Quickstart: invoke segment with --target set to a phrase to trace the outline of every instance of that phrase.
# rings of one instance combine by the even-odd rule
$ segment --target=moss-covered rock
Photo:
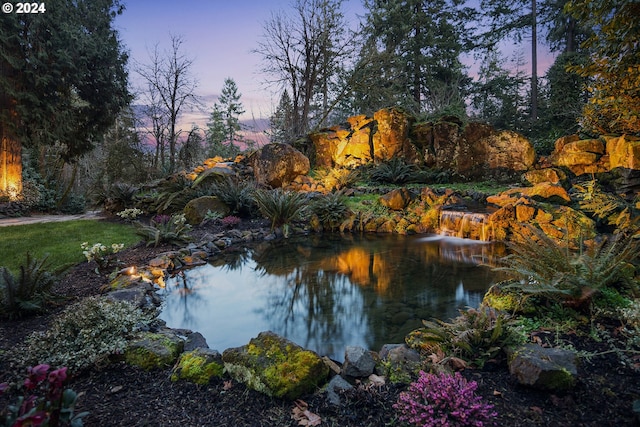
[[[184,209],[184,214],[188,223],[194,225],[200,224],[205,218],[208,212],[217,213],[222,217],[228,215],[230,211],[229,207],[216,197],[214,196],[202,196],[188,202]]]
[[[577,380],[576,354],[571,351],[555,348],[544,348],[535,344],[526,344],[520,347],[508,349],[508,360],[510,373],[517,379],[520,384],[544,390],[557,391],[564,391],[574,387]]]
[[[261,332],[256,338],[252,338],[248,345],[225,350],[222,357],[226,371],[237,381],[244,383],[251,388],[271,396],[295,399],[306,393],[310,393],[326,380],[329,369],[318,355],[312,351],[306,350],[294,343],[271,332]]]
[[[482,305],[513,314],[517,313],[526,314],[530,314],[535,313],[536,307],[531,303],[527,297],[520,292],[508,288],[510,281],[504,281],[492,285],[483,297]]]
[[[182,354],[179,359],[172,372],[171,377],[171,381],[186,380],[201,385],[207,384],[214,377],[222,377],[224,370],[224,366],[221,355],[218,351],[210,349],[199,348]]]
[[[131,365],[138,366],[146,370],[150,370],[156,368],[165,368],[173,365],[182,351],[184,345],[184,341],[173,333],[164,331],[157,333],[143,333],[140,338],[131,342],[125,351],[125,361]]]

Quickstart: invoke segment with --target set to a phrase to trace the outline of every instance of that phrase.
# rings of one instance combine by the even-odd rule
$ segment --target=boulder
[[[182,351],[184,342],[180,337],[169,331],[161,331],[157,333],[145,332],[139,338],[130,342],[125,351],[124,358],[127,363],[148,370],[159,368],[165,368],[173,365]]]
[[[385,344],[380,351],[379,354],[381,361],[376,368],[376,371],[384,376],[394,383],[410,383],[412,379],[416,376],[422,367],[420,354],[415,350],[410,348],[405,344]]]
[[[448,170],[458,175],[472,179],[478,179],[495,176],[510,175],[530,169],[535,161],[535,151],[529,141],[521,135],[510,131],[497,131],[489,125],[478,123],[470,123],[462,130],[458,123],[448,122],[418,124],[412,128],[416,146],[420,147],[424,156],[425,165],[434,168],[442,170]]]
[[[534,185],[546,182],[556,184],[561,184],[566,181],[567,177],[565,173],[561,169],[557,168],[546,168],[542,169],[531,170],[523,174],[523,180],[533,185]]]
[[[287,144],[274,143],[266,145],[250,155],[247,160],[253,169],[254,177],[257,182],[275,188],[283,187],[292,182],[300,175],[307,175],[310,169],[310,163],[308,158],[304,154]]]
[[[410,162],[418,157],[417,152],[410,142],[409,137],[409,133],[413,118],[403,111],[393,108],[385,108],[374,113],[373,118],[375,122],[375,129],[373,133],[371,141],[372,147],[372,156],[375,162],[386,161],[398,157],[403,158]]]
[[[194,350],[183,353],[174,367],[170,378],[172,381],[185,380],[196,384],[203,385],[209,383],[212,378],[222,376],[224,371],[224,365],[220,354],[217,350],[199,348]]]
[[[270,396],[295,399],[304,394],[314,391],[318,386],[326,381],[329,369],[315,352],[305,349],[290,341],[271,332],[267,331],[259,334],[256,338],[252,338],[248,345],[224,350],[222,357],[226,371],[237,381],[244,383],[250,388],[264,393]]]
[[[395,189],[381,196],[379,200],[382,205],[388,207],[389,209],[398,211],[403,210],[408,206],[411,201],[411,195],[408,189],[404,188],[398,188],[400,189]]]
[[[208,212],[217,213],[222,217],[227,216],[230,211],[229,207],[215,196],[203,196],[189,201],[184,209],[184,214],[186,219],[189,224],[196,225],[200,224],[205,218]]]
[[[353,389],[353,386],[341,376],[334,376],[329,383],[326,388],[327,395],[327,399],[329,403],[337,406],[341,404],[339,393],[348,390]]]
[[[640,170],[640,138],[631,136],[624,135],[619,137],[605,137],[606,143],[606,151],[609,156],[609,169],[621,168],[637,170]]]
[[[353,377],[358,378],[367,377],[373,373],[376,365],[376,361],[370,351],[358,346],[347,346],[345,350],[345,360],[342,369],[342,375],[348,377]]]
[[[526,344],[520,347],[509,350],[509,372],[517,379],[520,384],[544,390],[555,391],[563,391],[573,388],[576,382],[577,376],[576,354],[572,351],[555,348],[545,348],[535,344]]]
[[[419,158],[418,153],[410,141],[409,134],[413,117],[397,109],[389,108],[376,111],[372,117],[360,115],[347,118],[346,123],[321,130],[310,134],[309,138],[314,146],[316,166],[323,168],[346,167],[351,168],[369,163],[386,161],[396,157],[401,157],[411,162]]]

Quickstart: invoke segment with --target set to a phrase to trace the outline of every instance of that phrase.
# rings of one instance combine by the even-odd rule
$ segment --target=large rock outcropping
[[[371,117],[361,115],[348,118],[346,123],[319,131],[308,135],[314,146],[316,165],[321,168],[354,167],[370,163],[377,163],[399,157],[408,162],[441,170],[446,170],[464,178],[473,179],[501,176],[512,177],[532,168],[536,158],[534,149],[527,139],[517,133],[508,131],[497,131],[487,124],[471,123],[463,127],[457,120],[422,123],[416,124],[413,116],[396,109],[384,109],[377,112]]]

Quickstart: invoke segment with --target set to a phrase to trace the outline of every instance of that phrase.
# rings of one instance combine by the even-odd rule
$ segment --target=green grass
[[[25,263],[27,251],[34,257],[39,259],[48,253],[52,271],[66,265],[74,265],[87,260],[82,253],[81,245],[83,242],[108,244],[117,243],[124,243],[126,248],[140,241],[140,237],[135,234],[133,225],[114,223],[97,220],[76,220],[72,221],[45,223],[0,227],[0,266],[4,266],[14,273],[18,273],[20,265]]]

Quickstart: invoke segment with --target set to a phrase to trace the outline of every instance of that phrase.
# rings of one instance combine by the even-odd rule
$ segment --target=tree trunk
[[[532,54],[531,59],[532,63],[531,92],[531,119],[532,123],[536,121],[538,116],[538,93],[537,70],[537,31],[536,0],[532,0]]]

